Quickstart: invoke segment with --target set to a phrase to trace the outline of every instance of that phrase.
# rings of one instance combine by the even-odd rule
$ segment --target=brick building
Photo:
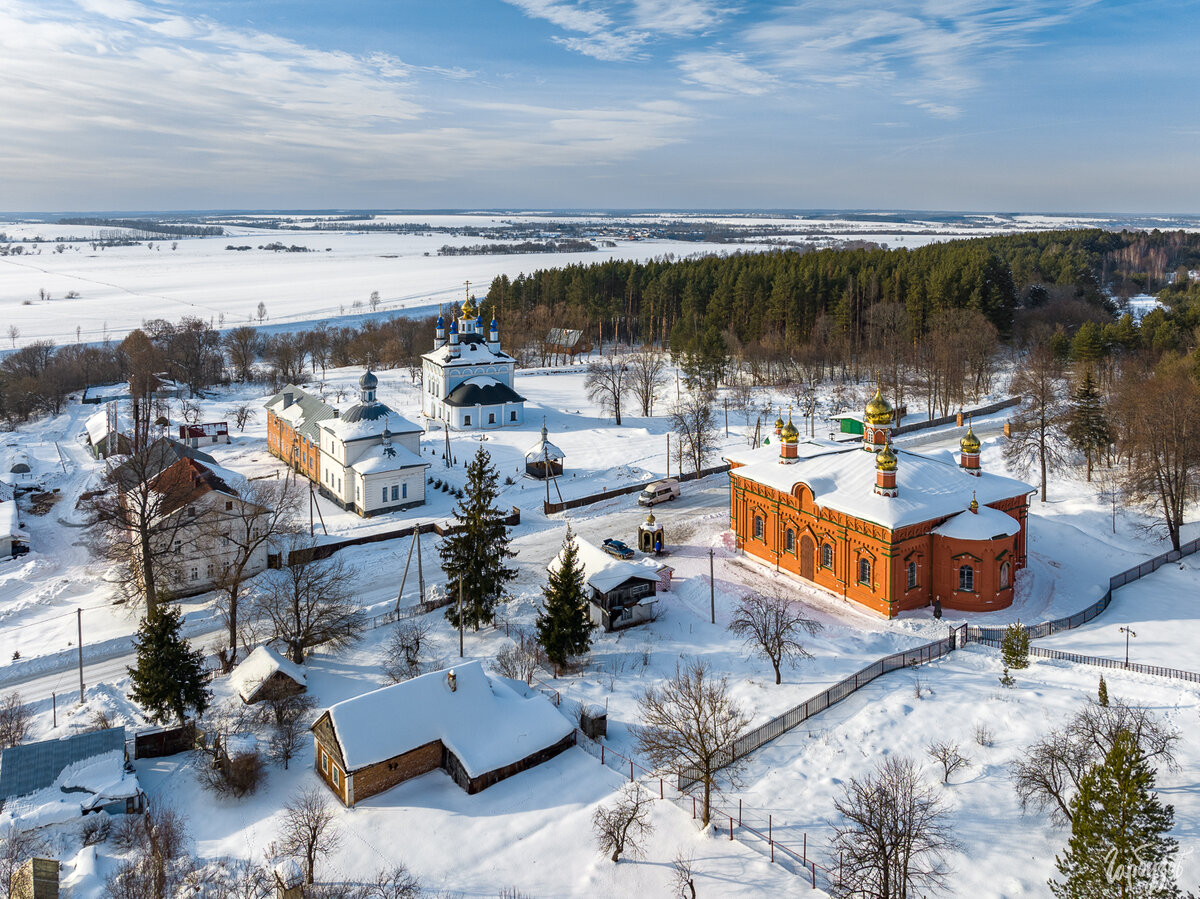
[[[477,660],[448,670],[433,672],[337,703],[321,714],[313,726],[316,771],[322,780],[347,807],[419,775],[441,768],[470,795],[541,763],[574,745],[574,728],[546,698],[535,692],[517,692],[523,685],[488,675]]]
[[[945,609],[984,611],[1008,607],[1013,601],[1015,573],[1026,565],[1028,497],[1033,486],[980,469],[980,442],[970,427],[961,440],[959,454],[923,454],[894,449],[889,441],[895,413],[878,391],[865,408],[862,443],[844,444],[818,440],[801,441],[790,420],[778,430],[778,444],[731,455],[731,523],[739,549],[777,568],[889,617],[939,601]]]

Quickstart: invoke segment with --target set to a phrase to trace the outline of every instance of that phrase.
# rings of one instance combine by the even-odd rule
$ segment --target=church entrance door
[[[800,542],[799,550],[800,562],[800,573],[802,577],[811,581],[814,579],[815,545],[811,538],[807,535],[802,535]]]

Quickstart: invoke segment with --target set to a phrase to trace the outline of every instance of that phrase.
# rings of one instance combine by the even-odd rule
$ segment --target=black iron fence
[[[1108,668],[1125,670],[1193,682],[1200,683],[1200,673],[1166,667],[1126,662],[1119,660],[1039,647],[1031,646],[1028,653],[1035,657],[1069,661],[1075,663]],[[986,645],[999,648],[1002,641],[989,639],[981,639],[974,641]]]

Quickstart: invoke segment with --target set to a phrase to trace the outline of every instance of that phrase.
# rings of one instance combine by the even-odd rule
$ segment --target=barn
[[[303,693],[307,688],[303,667],[287,659],[273,648],[264,645],[255,648],[230,674],[230,684],[245,704],[252,704],[263,700]]]
[[[313,725],[316,770],[321,779],[347,808],[421,774],[441,768],[470,795],[545,761],[574,745],[574,727],[542,696],[521,683],[487,674],[479,661],[475,661],[382,688],[336,704],[324,711]]]

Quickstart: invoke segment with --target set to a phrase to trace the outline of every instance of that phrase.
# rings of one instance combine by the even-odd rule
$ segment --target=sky
[[[0,6],[0,211],[223,209],[926,209],[976,211],[1200,213],[1200,0],[928,0],[887,4],[865,0],[322,0],[5,0]]]

